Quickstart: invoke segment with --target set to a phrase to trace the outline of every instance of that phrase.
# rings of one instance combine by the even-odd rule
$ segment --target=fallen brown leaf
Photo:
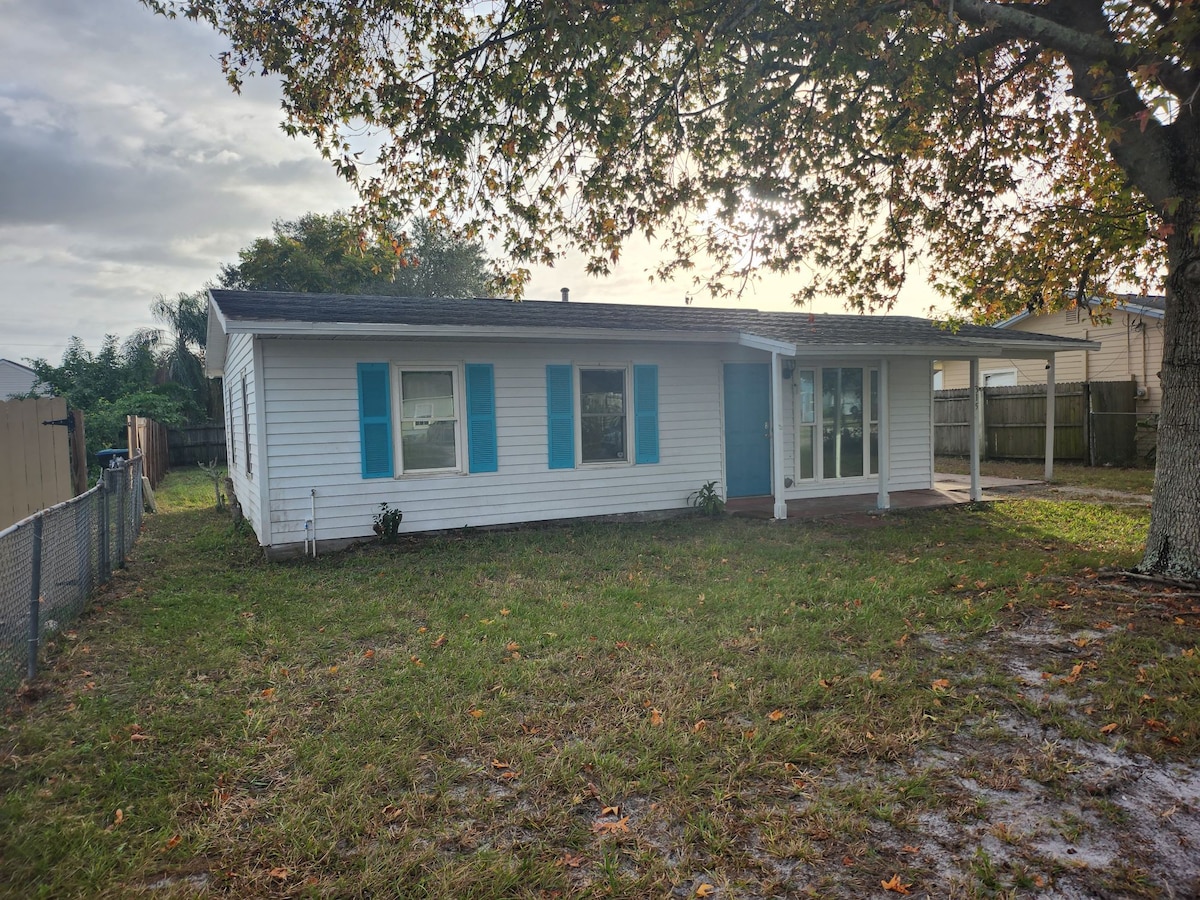
[[[889,891],[904,895],[908,895],[912,892],[909,889],[912,885],[902,883],[898,874],[894,874],[890,880],[880,882],[883,889]]]
[[[628,820],[627,816],[615,822],[598,822],[594,823],[592,829],[594,833],[606,834],[621,833],[629,833]]]

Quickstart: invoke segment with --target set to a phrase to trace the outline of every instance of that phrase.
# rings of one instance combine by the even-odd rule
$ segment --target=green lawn
[[[445,535],[283,564],[266,564],[251,540],[211,509],[211,487],[196,472],[170,476],[131,561],[87,616],[50,648],[46,681],[11,704],[0,749],[0,889],[15,897],[238,896],[623,897],[712,896],[868,896],[893,875],[937,896],[949,895],[946,867],[912,848],[928,844],[929,816],[942,817],[959,831],[987,824],[986,811],[964,798],[961,779],[931,765],[939,753],[964,756],[964,739],[995,748],[1018,746],[997,729],[1014,717],[1037,724],[1031,759],[1046,740],[1089,739],[1166,759],[1192,759],[1200,745],[1200,672],[1192,626],[1163,616],[1131,619],[1129,608],[1089,590],[1087,568],[1134,564],[1146,526],[1146,511],[1031,500],[891,516],[866,524],[837,520],[783,526],[722,516],[625,525],[589,524]],[[1034,619],[1065,631],[1100,629],[1072,655],[1050,655],[1044,663],[1059,699],[1039,700],[1013,679],[993,641]],[[1082,875],[1028,852],[1005,864],[966,855],[958,896],[991,896]],[[1072,772],[1045,764],[1037,784],[1070,795]],[[1096,869],[1094,877],[1136,895],[1138,872]]]

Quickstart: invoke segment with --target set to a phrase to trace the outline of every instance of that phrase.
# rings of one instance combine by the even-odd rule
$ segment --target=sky
[[[135,0],[0,0],[0,357],[16,361],[39,357],[58,364],[71,336],[78,336],[89,350],[97,350],[105,334],[125,335],[154,324],[148,309],[156,296],[200,290],[257,237],[269,235],[272,222],[352,206],[356,196],[309,143],[282,134],[278,84],[269,79],[250,79],[238,96],[224,82],[216,55],[224,48],[218,36],[205,26],[154,16]],[[580,257],[568,257],[553,269],[535,269],[526,298],[558,300],[560,287],[570,287],[572,301],[683,303],[694,290],[687,284],[649,284],[646,274],[653,264],[652,248],[631,245],[616,272],[602,280],[585,275]],[[750,309],[786,309],[799,282],[777,277],[752,287],[736,302]],[[904,294],[895,312],[923,316],[934,300],[919,282]],[[843,312],[836,302],[815,308],[815,312]]]

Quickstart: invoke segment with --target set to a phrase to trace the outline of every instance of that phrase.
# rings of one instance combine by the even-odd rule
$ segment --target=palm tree
[[[193,397],[199,409],[211,414],[212,394],[204,374],[203,360],[207,329],[207,303],[203,291],[190,294],[180,293],[172,301],[159,294],[151,306],[151,312],[155,319],[166,326],[166,335],[162,329],[149,329],[143,330],[156,346],[162,347],[158,362],[168,380],[180,385]]]

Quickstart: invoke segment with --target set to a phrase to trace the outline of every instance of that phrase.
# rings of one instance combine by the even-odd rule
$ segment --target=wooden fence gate
[[[1137,462],[1136,435],[1135,384],[1131,381],[1056,384],[1055,393],[1055,459],[1094,465],[1133,465]],[[1025,385],[1021,386],[983,388],[983,430],[980,443],[981,457],[987,459],[1043,459],[1045,446],[1046,385]],[[934,392],[935,451],[938,455],[969,456],[971,417],[969,388]]]
[[[0,531],[41,509],[45,509],[69,499],[86,490],[86,464],[84,460],[82,418],[77,412],[69,414],[64,398],[38,398],[0,402]],[[74,426],[66,426],[67,421],[75,422]]]
[[[143,474],[148,480],[152,488],[156,488],[169,470],[167,429],[155,420],[138,416],[127,416],[128,447],[131,459],[140,451],[143,461]]]

